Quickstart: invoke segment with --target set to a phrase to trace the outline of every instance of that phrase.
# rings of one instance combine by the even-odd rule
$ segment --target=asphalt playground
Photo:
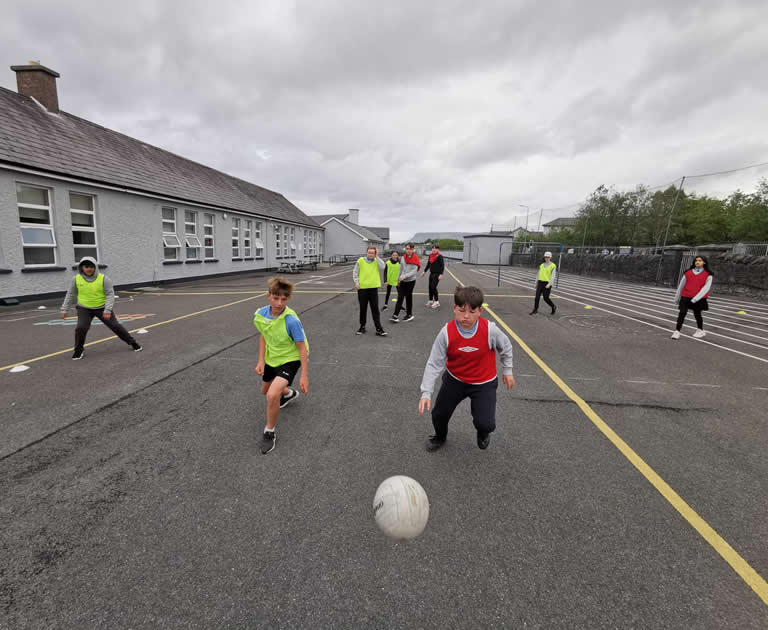
[[[309,392],[280,413],[275,451],[263,457],[257,449],[266,411],[254,370],[259,346],[252,313],[265,303],[266,273],[119,293],[115,312],[145,349],[136,354],[101,325],[91,327],[83,361],[71,361],[74,323],[58,319],[59,299],[0,309],[0,628],[768,628],[768,304],[714,294],[705,317],[706,338],[669,339],[675,316],[671,290],[563,275],[553,296],[559,311],[531,316],[534,282],[531,270],[452,264],[440,285],[442,307],[426,310],[426,278],[417,282],[413,322],[385,322],[389,337],[356,336],[358,306],[349,266],[291,275],[297,286],[290,305],[299,313],[310,340]],[[515,389],[498,391],[497,428],[486,451],[478,450],[466,402],[454,414],[446,447],[432,454],[423,449],[432,424],[417,412],[421,375],[435,335],[452,316],[452,292],[458,283],[480,285],[486,292],[486,315],[511,337],[515,351]],[[381,480],[396,474],[410,475],[423,485],[430,500],[430,520],[422,536],[407,542],[389,540],[376,529],[371,512],[374,493]]]

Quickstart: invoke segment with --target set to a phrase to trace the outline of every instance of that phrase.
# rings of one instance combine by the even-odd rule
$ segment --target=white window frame
[[[197,219],[198,215],[197,211],[184,210],[184,218],[185,254],[185,260],[200,260],[200,249],[203,248],[198,235]],[[194,251],[194,255],[190,255],[190,251]],[[189,220],[189,215],[191,215],[192,221]],[[187,229],[192,228],[191,232]]]
[[[291,226],[290,229],[290,240],[289,238],[290,257],[295,258],[297,254],[296,252],[297,248],[295,240],[295,228]],[[286,231],[289,229],[286,225]]]
[[[48,267],[58,265],[57,245],[52,216],[53,212],[51,200],[52,189],[45,187],[18,183],[16,184],[17,196],[17,213],[20,208],[26,208],[38,210],[45,210],[48,214],[48,223],[44,224],[40,223],[29,223],[22,221],[21,214],[18,214],[20,230],[20,236],[23,249],[30,248],[45,248],[53,250],[53,262],[47,263],[30,263],[24,262],[24,267]],[[41,190],[46,190],[48,202],[46,206],[35,204],[24,203],[19,201],[18,194],[20,187]],[[37,229],[49,233],[51,237],[51,243],[26,243],[24,237],[24,229]]]
[[[180,259],[180,254],[181,244],[177,232],[177,207],[161,206],[162,235],[163,253],[163,261],[176,261]],[[165,218],[164,210],[171,210],[174,218],[170,219]],[[170,258],[166,256],[166,249],[174,249],[174,257]]]
[[[204,213],[203,218],[204,221],[203,226],[203,252],[204,260],[210,260],[215,258],[215,215],[210,213]],[[205,233],[207,228],[210,228],[210,234]],[[210,256],[207,254],[210,248]]]
[[[83,256],[78,254],[78,248],[83,249],[96,249],[96,260],[100,261],[99,241],[97,232],[95,211],[96,203],[96,199],[95,195],[73,191],[69,191],[70,211],[70,221],[73,214],[79,214],[91,217],[92,227],[76,225],[72,220],[73,243],[74,255],[76,264]],[[72,208],[72,195],[77,195],[91,199],[91,211]],[[86,232],[94,234],[94,244],[76,244],[74,236],[75,232]]]
[[[231,245],[232,257],[233,259],[241,257],[240,252],[241,252],[240,241],[240,227],[241,219],[237,217],[232,217],[231,240]]]
[[[281,225],[275,225],[275,246],[276,258],[282,258],[281,231]]]
[[[256,220],[255,224],[254,241],[254,256],[257,258],[264,258],[264,244],[261,239],[262,235],[262,222]]]
[[[253,220],[245,220],[244,224],[243,243],[243,254],[245,258],[252,258],[252,230]]]

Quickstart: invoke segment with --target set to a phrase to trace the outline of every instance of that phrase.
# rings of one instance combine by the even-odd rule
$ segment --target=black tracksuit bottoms
[[[551,287],[546,289],[547,281],[538,280],[536,290],[534,306],[534,310],[538,310],[539,305],[541,296],[544,300],[550,307],[554,308],[555,306],[550,297]]]
[[[437,287],[438,287],[440,273],[430,273],[429,280],[429,300],[434,301],[439,301],[438,291]]]
[[[118,320],[117,316],[113,313],[109,319],[104,319],[104,308],[97,309],[93,309],[77,306],[78,321],[75,331],[75,351],[83,350],[86,337],[91,325],[93,317],[96,317],[106,326],[122,340],[129,345],[134,345],[136,341]]]
[[[382,329],[378,304],[378,288],[370,288],[362,289],[358,289],[358,297],[360,308],[359,322],[361,327],[365,327],[367,319],[367,309],[370,304],[373,322],[377,331]]]
[[[468,384],[455,378],[445,370],[442,377],[442,383],[432,410],[432,421],[436,438],[442,441],[446,440],[449,421],[458,404],[466,398],[470,398],[473,423],[478,433],[482,435],[486,435],[494,431],[496,425],[495,420],[496,400],[498,384],[498,377],[487,383],[478,385]]]
[[[413,309],[413,291],[415,286],[416,280],[410,281],[401,281],[398,286],[398,296],[395,308],[394,315],[398,316],[402,308],[404,299],[405,300],[406,310],[406,316],[411,316]]]

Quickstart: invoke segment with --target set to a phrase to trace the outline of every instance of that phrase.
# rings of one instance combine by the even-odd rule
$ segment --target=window
[[[309,245],[308,247],[309,239],[308,241],[309,234],[308,230],[304,229],[303,232],[303,252],[304,256],[308,255],[310,252]]]
[[[49,189],[16,184],[19,217],[24,259],[24,264],[28,266],[51,265],[56,265],[56,242],[52,222]]]
[[[258,221],[255,224],[254,243],[255,253],[255,257],[260,258],[264,258],[264,245],[261,239],[262,235],[262,223]]]
[[[281,226],[275,224],[275,254],[277,258],[282,258],[281,239]]]
[[[232,236],[231,240],[232,248],[232,258],[240,258],[240,218],[232,218]]]
[[[77,263],[83,256],[89,256],[98,260],[98,249],[93,196],[76,193],[70,193],[70,212],[73,234],[74,258]]]
[[[200,249],[202,246],[198,236],[197,221],[197,212],[191,211],[185,211],[185,233],[186,255],[186,260],[197,260],[200,256]]]
[[[213,259],[215,256],[214,225],[215,215],[206,213],[204,215],[203,233],[204,259]]]
[[[289,256],[296,258],[296,248],[297,250],[295,239],[295,228],[291,226],[290,231],[290,238],[289,243],[290,249]],[[286,232],[289,230],[286,226]]]
[[[175,260],[179,260],[179,251],[181,247],[180,241],[176,233],[176,208],[162,207],[162,231],[163,253],[163,259],[167,261]]]
[[[252,256],[251,240],[252,230],[252,220],[246,220],[245,223],[243,243],[244,257],[249,258]]]

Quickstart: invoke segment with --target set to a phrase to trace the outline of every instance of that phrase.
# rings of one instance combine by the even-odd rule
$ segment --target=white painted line
[[[624,380],[623,382],[639,384],[667,384],[665,383],[656,381],[634,380]]]
[[[730,352],[766,363],[768,363],[768,359],[756,356],[699,338],[695,339],[684,335],[683,339],[688,339]],[[670,328],[635,318],[600,307],[593,307],[597,310],[601,311],[658,329],[668,333]],[[558,298],[564,300],[573,302],[583,305],[583,301],[559,295]],[[520,285],[520,282],[514,282],[507,280],[502,281],[514,285]],[[484,274],[494,279],[497,277],[494,275]],[[758,344],[749,344],[753,346]]]
[[[23,372],[30,369],[29,366],[25,365],[18,365],[8,371],[14,373]]]
[[[764,391],[768,391],[768,387],[753,387],[753,389]]]
[[[721,388],[721,386],[719,385],[706,384],[690,383],[682,383],[679,385],[688,386],[704,387],[713,388]]]
[[[575,377],[565,377],[566,379],[571,380],[592,381],[596,381],[600,380],[599,378],[595,378]]]

